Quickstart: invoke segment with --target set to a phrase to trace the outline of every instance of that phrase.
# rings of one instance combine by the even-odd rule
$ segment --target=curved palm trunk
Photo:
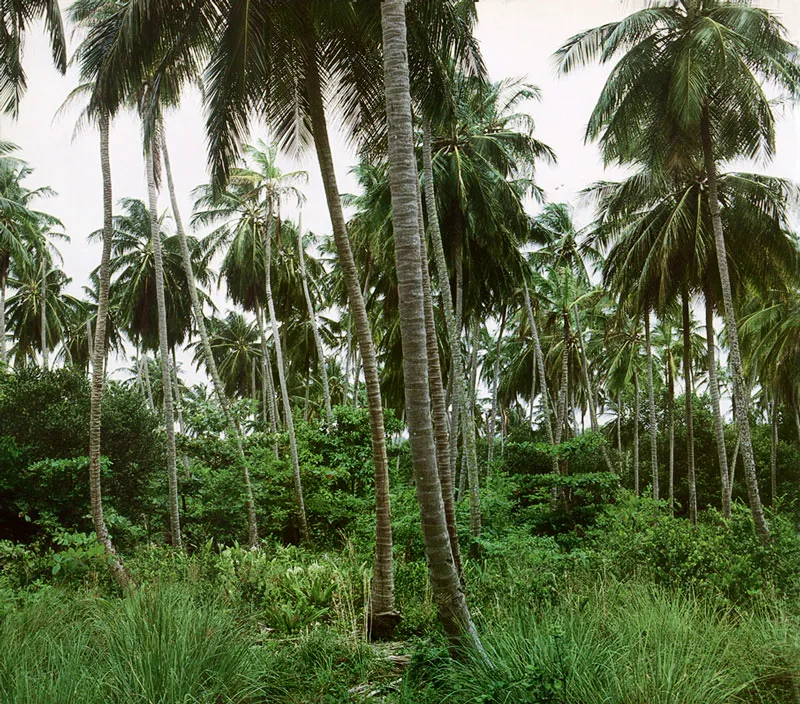
[[[337,183],[327,126],[319,72],[316,60],[316,40],[309,22],[306,69],[307,92],[313,135],[329,211],[337,254],[345,285],[349,306],[354,319],[357,338],[364,368],[374,465],[376,502],[376,551],[372,592],[369,608],[374,623],[378,614],[391,614],[395,613],[392,549],[392,538],[388,464],[382,404],[377,364],[373,340],[348,234]]]
[[[325,354],[318,323],[317,316],[309,290],[308,283],[304,249],[302,241],[302,215],[299,224],[298,247],[301,278],[305,298],[307,306],[319,362],[320,373],[323,389],[325,411],[328,422],[333,422],[329,382]]]
[[[284,416],[288,433],[293,472],[293,477],[301,540],[306,543],[310,539],[305,508],[293,416],[288,391],[282,346],[278,322],[275,310],[271,286],[271,225],[269,219],[264,230],[265,262],[265,283],[267,308],[272,330]]]
[[[276,457],[279,458],[279,447],[277,434],[279,430],[280,419],[277,408],[272,371],[272,365],[266,335],[263,312],[260,303],[256,300],[256,319],[260,337],[262,357],[262,405],[264,412],[268,417],[270,431],[273,435],[273,451]]]
[[[644,316],[645,335],[648,363],[648,403],[650,432],[651,458],[653,490],[653,499],[658,500],[660,495],[659,488],[658,458],[657,455],[657,424],[654,387],[653,358],[650,330],[650,316],[648,311]]]
[[[41,297],[40,321],[41,333],[41,341],[42,363],[43,369],[47,370],[49,366],[49,354],[47,336],[47,274],[46,257],[44,252],[42,252],[41,275],[41,289],[40,293]]]
[[[166,312],[162,246],[158,220],[156,182],[153,151],[157,147],[154,140],[147,149],[146,158],[148,194],[151,223],[151,237],[152,241],[158,315],[159,342],[163,396],[163,406],[167,445],[167,463],[169,498],[169,510],[171,541],[174,547],[181,549],[182,545],[179,508],[178,485],[176,463],[175,426],[172,392]]]
[[[436,333],[426,239],[422,214],[422,203],[418,188],[419,237],[422,285],[423,289],[426,338],[426,350],[428,362],[433,425],[437,464],[448,533],[454,564],[462,584],[464,580],[456,522],[453,482],[450,459],[451,449],[447,410],[439,356],[438,337]]]
[[[447,529],[439,477],[436,467],[433,431],[431,426],[421,259],[419,240],[416,182],[417,171],[414,157],[405,18],[405,0],[386,0],[382,5],[382,17],[386,97],[389,126],[389,158],[395,247],[406,403],[411,449],[429,568],[440,620],[452,643],[483,651],[470,615],[453,560]]]
[[[683,340],[683,356],[685,399],[685,411],[687,458],[687,471],[689,490],[689,513],[691,522],[696,523],[698,510],[697,499],[695,464],[693,414],[693,388],[691,342],[691,322],[689,306],[689,294],[686,282],[684,282],[682,294]]]
[[[89,436],[89,481],[93,523],[97,539],[106,551],[109,567],[116,582],[123,588],[135,587],[133,580],[119,558],[109,535],[103,512],[101,477],[101,423],[104,370],[103,360],[105,352],[110,276],[110,262],[113,239],[113,227],[112,210],[113,206],[109,142],[109,116],[104,113],[99,116],[101,165],[103,186],[103,245],[100,269],[97,314],[91,384]]]
[[[161,146],[172,210],[179,238],[183,267],[187,280],[194,318],[200,336],[205,365],[211,377],[215,393],[225,416],[228,429],[235,439],[242,466],[243,480],[245,488],[245,503],[247,516],[249,545],[253,548],[258,548],[258,533],[255,506],[248,465],[245,457],[241,430],[230,411],[230,403],[221,380],[212,352],[204,315],[197,291],[188,243],[178,204],[165,136],[162,134]],[[176,393],[179,394],[176,370]],[[183,421],[181,416],[179,425],[183,426]]]
[[[466,473],[470,479],[470,486],[475,485],[475,492],[470,491],[470,516],[471,536],[479,536],[481,522],[478,483],[477,455],[474,416],[472,410],[467,410],[468,391],[466,385],[467,379],[460,341],[460,310],[455,310],[452,298],[436,202],[432,163],[432,139],[430,122],[426,120],[424,125],[423,154],[425,204],[428,212],[433,257],[439,282],[440,297],[445,318],[451,361],[454,370],[453,403],[453,416],[456,421],[451,427],[451,447],[458,444],[452,441],[458,433],[457,421],[460,417],[464,449],[462,462],[466,465]],[[463,284],[461,280],[461,252],[459,247],[456,264],[457,280],[456,285],[457,295],[461,295]],[[459,487],[459,500],[464,494]],[[466,474],[462,466],[462,477]],[[458,300],[456,307],[460,309]]]
[[[726,326],[729,344],[729,363],[735,401],[736,423],[738,428],[744,465],[744,473],[750,507],[756,530],[763,544],[770,540],[770,530],[765,517],[759,492],[749,422],[749,399],[747,395],[736,320],[719,200],[716,167],[708,109],[704,107],[701,124],[701,132],[706,173],[708,181],[708,197],[713,229],[716,255],[721,284]]]
[[[462,411],[462,420],[465,424],[464,434],[467,439],[465,443],[466,479],[468,483],[470,502],[470,533],[473,538],[480,536],[482,519],[480,509],[480,492],[479,477],[475,447],[475,411],[477,403],[477,381],[479,334],[479,322],[476,315],[472,325],[471,344],[470,376],[466,404]],[[472,440],[469,439],[470,428],[472,428]],[[470,442],[473,446],[470,452]]]
[[[730,492],[728,486],[729,479],[728,475],[727,454],[725,444],[723,420],[720,405],[720,395],[717,374],[715,348],[715,335],[713,323],[713,308],[707,289],[705,295],[707,359],[709,378],[709,390],[714,418],[715,442],[717,449],[720,468],[722,503],[723,516],[727,519],[731,517]]]
[[[633,456],[634,490],[636,496],[640,496],[639,447],[639,434],[640,408],[638,371],[634,370],[633,377],[634,388],[633,437],[634,437]]]

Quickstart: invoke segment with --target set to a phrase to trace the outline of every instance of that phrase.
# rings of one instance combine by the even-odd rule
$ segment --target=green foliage
[[[89,383],[84,373],[68,369],[50,371],[28,368],[0,377],[0,523],[4,536],[29,539],[36,533],[59,528],[82,531],[91,528],[87,467],[89,403]],[[157,418],[147,410],[144,400],[137,394],[109,381],[104,396],[102,421],[103,487],[106,502],[131,521],[139,521],[143,513],[152,513],[151,479],[161,465],[163,455]]]

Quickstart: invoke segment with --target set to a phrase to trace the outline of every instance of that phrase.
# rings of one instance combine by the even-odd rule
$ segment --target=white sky
[[[478,34],[492,80],[523,76],[543,90],[543,101],[529,107],[537,122],[537,137],[556,150],[558,165],[542,165],[536,177],[550,200],[569,201],[585,184],[610,175],[603,170],[596,147],[583,144],[584,127],[601,88],[608,69],[593,67],[566,77],[557,77],[550,57],[562,42],[577,32],[619,18],[643,4],[640,0],[480,0]],[[73,140],[73,129],[78,113],[77,108],[54,120],[55,113],[78,80],[74,69],[62,78],[51,66],[46,39],[36,30],[28,38],[23,61],[30,82],[17,123],[0,116],[0,137],[20,145],[22,157],[36,169],[29,186],[50,185],[59,195],[41,206],[61,219],[72,242],[60,244],[66,272],[73,278],[73,291],[77,293],[99,261],[100,247],[86,243],[86,235],[102,225],[102,205],[97,134],[87,129]],[[172,164],[185,221],[191,212],[190,190],[207,180],[202,106],[198,95],[190,95],[179,110],[168,117],[167,126]],[[140,131],[134,116],[123,115],[114,122],[111,139],[114,198],[134,197],[146,200]],[[765,169],[771,173],[800,181],[800,161],[797,157],[800,138],[800,112],[795,108],[779,115],[777,159]],[[330,224],[316,162],[310,153],[299,165],[285,160],[284,168],[306,168],[311,176],[304,215],[306,227],[318,232],[330,232]],[[779,12],[794,42],[800,42],[800,0],[762,0],[761,5]],[[356,159],[338,138],[333,148],[342,192],[356,190],[348,171]],[[161,193],[160,208],[168,208],[168,195]]]

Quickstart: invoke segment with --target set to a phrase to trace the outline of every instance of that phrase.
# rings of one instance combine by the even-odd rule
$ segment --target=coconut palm
[[[433,431],[431,423],[421,258],[417,172],[412,126],[410,83],[406,35],[405,0],[388,0],[382,7],[384,74],[389,132],[389,155],[394,237],[398,283],[400,323],[403,342],[403,362],[406,393],[406,406],[413,464],[430,572],[441,622],[453,642],[480,650],[481,646],[461,589],[461,583],[453,562],[436,460]]]
[[[14,117],[18,116],[21,99],[27,87],[27,79],[22,63],[22,51],[25,35],[34,22],[44,19],[46,29],[49,35],[52,58],[56,68],[63,75],[67,70],[67,51],[62,17],[57,0],[15,0],[0,3],[0,111],[10,114]]]
[[[758,534],[764,542],[770,535],[759,496],[749,425],[748,408],[720,200],[717,162],[739,156],[769,158],[774,151],[774,123],[771,106],[761,86],[764,81],[793,96],[800,92],[800,70],[797,47],[786,38],[786,30],[773,14],[742,0],[681,0],[670,5],[655,5],[634,13],[621,21],[590,30],[570,39],[557,53],[563,72],[596,59],[607,61],[624,52],[604,88],[590,120],[586,136],[601,140],[606,161],[636,162],[653,155],[669,166],[700,157],[707,181],[706,192],[730,349],[729,362],[749,500]]]

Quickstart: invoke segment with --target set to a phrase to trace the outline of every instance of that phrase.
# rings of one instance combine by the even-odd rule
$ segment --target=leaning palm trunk
[[[320,374],[323,390],[325,411],[328,422],[333,422],[329,382],[325,354],[317,320],[317,316],[309,290],[302,237],[303,232],[301,215],[299,224],[298,243],[300,270],[303,289],[313,333],[319,364]]]
[[[47,269],[45,251],[42,252],[41,276],[41,284],[40,297],[41,303],[40,312],[41,342],[42,364],[43,369],[47,370],[49,365],[49,354],[47,336]]]
[[[349,238],[336,177],[327,126],[316,52],[316,41],[313,27],[309,21],[306,51],[307,93],[313,136],[328,206],[339,264],[343,277],[349,306],[353,319],[364,368],[374,467],[376,503],[376,550],[372,590],[369,608],[374,620],[376,615],[395,612],[392,548],[392,538],[388,464],[382,402],[374,343]]]
[[[735,314],[719,200],[716,167],[709,115],[707,107],[703,110],[701,130],[706,174],[708,181],[708,198],[713,230],[717,262],[719,271],[729,348],[729,363],[735,401],[736,423],[739,434],[744,465],[744,473],[750,507],[756,530],[763,544],[770,540],[770,530],[765,517],[759,493],[749,422],[749,400],[747,396]]]
[[[695,463],[693,414],[693,392],[691,338],[691,324],[688,287],[684,281],[682,295],[683,341],[683,356],[685,399],[685,411],[687,458],[687,472],[689,488],[689,511],[690,519],[693,523],[697,523],[697,514],[698,513]]]
[[[462,411],[462,420],[465,424],[464,433],[467,438],[465,443],[466,469],[466,477],[469,489],[470,527],[470,534],[474,539],[480,535],[482,519],[480,509],[480,491],[476,452],[469,452],[469,428],[475,429],[474,419],[477,402],[477,379],[479,336],[479,322],[476,315],[472,326],[471,343],[470,376],[466,404]],[[475,447],[475,439],[473,433],[472,443],[473,451]],[[468,419],[464,418],[468,415]]]
[[[142,374],[144,388],[146,392],[146,397],[150,410],[155,413],[155,404],[149,372],[149,359],[143,351],[139,357],[138,364]]]
[[[713,323],[713,309],[707,289],[705,295],[707,358],[709,381],[709,390],[714,421],[715,438],[720,468],[722,503],[723,516],[727,519],[731,517],[730,492],[728,486],[728,477],[727,454],[725,444],[723,420],[720,405],[720,395],[717,374],[715,348],[715,335]]]
[[[437,464],[448,533],[450,541],[453,561],[462,584],[464,577],[457,530],[453,484],[450,459],[451,452],[448,419],[439,352],[438,338],[436,333],[426,239],[422,214],[422,201],[417,188],[418,198],[420,256],[426,333],[426,348],[430,385],[430,392]]]
[[[405,0],[386,0],[382,5],[384,68],[389,135],[389,157],[396,265],[398,280],[400,326],[402,339],[406,405],[413,464],[429,569],[440,620],[452,643],[482,652],[482,647],[470,615],[453,561],[436,463],[428,379],[425,321],[416,183],[417,170],[414,156],[405,18]]]
[[[655,400],[653,364],[653,356],[650,331],[650,318],[649,311],[644,314],[645,337],[647,350],[648,367],[647,371],[648,377],[648,399],[650,444],[651,456],[653,490],[653,499],[658,500],[660,495],[659,488],[658,460],[657,451],[657,439],[658,435]]]
[[[113,228],[112,209],[113,205],[109,143],[109,117],[105,112],[99,116],[101,165],[103,186],[103,245],[100,269],[97,314],[91,384],[89,436],[89,474],[92,515],[97,540],[105,550],[109,567],[116,582],[123,588],[135,587],[134,582],[119,558],[109,535],[103,512],[101,478],[101,423],[104,367],[103,362],[105,352],[110,276],[110,263],[113,240]]]
[[[167,147],[166,138],[162,135],[162,153],[173,215],[179,239],[183,266],[187,280],[195,323],[200,336],[205,365],[212,379],[214,390],[225,417],[229,433],[234,437],[242,466],[243,478],[245,489],[245,504],[247,516],[249,545],[253,548],[258,547],[258,533],[255,506],[248,465],[245,457],[241,431],[230,410],[230,403],[224,389],[212,351],[201,303],[198,295],[187,238],[180,213]],[[176,392],[179,392],[176,377]]]
[[[164,282],[163,259],[161,237],[158,220],[156,182],[154,159],[155,139],[146,151],[146,161],[153,255],[158,315],[159,344],[161,363],[161,373],[163,396],[163,406],[167,445],[167,461],[169,500],[170,533],[173,546],[180,549],[182,545],[178,498],[178,485],[176,463],[175,427],[169,355],[169,350]]]
[[[466,465],[466,472],[470,479],[470,486],[474,483],[476,490],[470,492],[470,524],[472,537],[477,537],[480,532],[481,519],[480,512],[480,496],[477,486],[478,473],[475,425],[472,409],[467,408],[468,395],[466,385],[467,380],[461,348],[459,330],[461,317],[454,309],[437,210],[432,167],[432,142],[430,122],[426,120],[424,125],[423,152],[425,202],[428,212],[433,257],[439,282],[440,297],[445,318],[451,363],[454,371],[453,400],[453,418],[457,421],[451,425],[451,447],[457,445],[453,441],[458,434],[457,420],[461,420],[462,439],[464,446],[462,463]],[[460,270],[460,252],[455,266]],[[459,501],[463,494],[459,490]],[[462,465],[462,477],[465,469]]]
[[[265,283],[267,308],[272,330],[284,416],[289,439],[290,453],[292,462],[294,487],[297,506],[300,536],[303,542],[308,542],[310,538],[308,528],[303,492],[294,422],[288,391],[282,346],[280,338],[278,321],[275,310],[271,286],[271,217],[264,228],[265,264]]]

